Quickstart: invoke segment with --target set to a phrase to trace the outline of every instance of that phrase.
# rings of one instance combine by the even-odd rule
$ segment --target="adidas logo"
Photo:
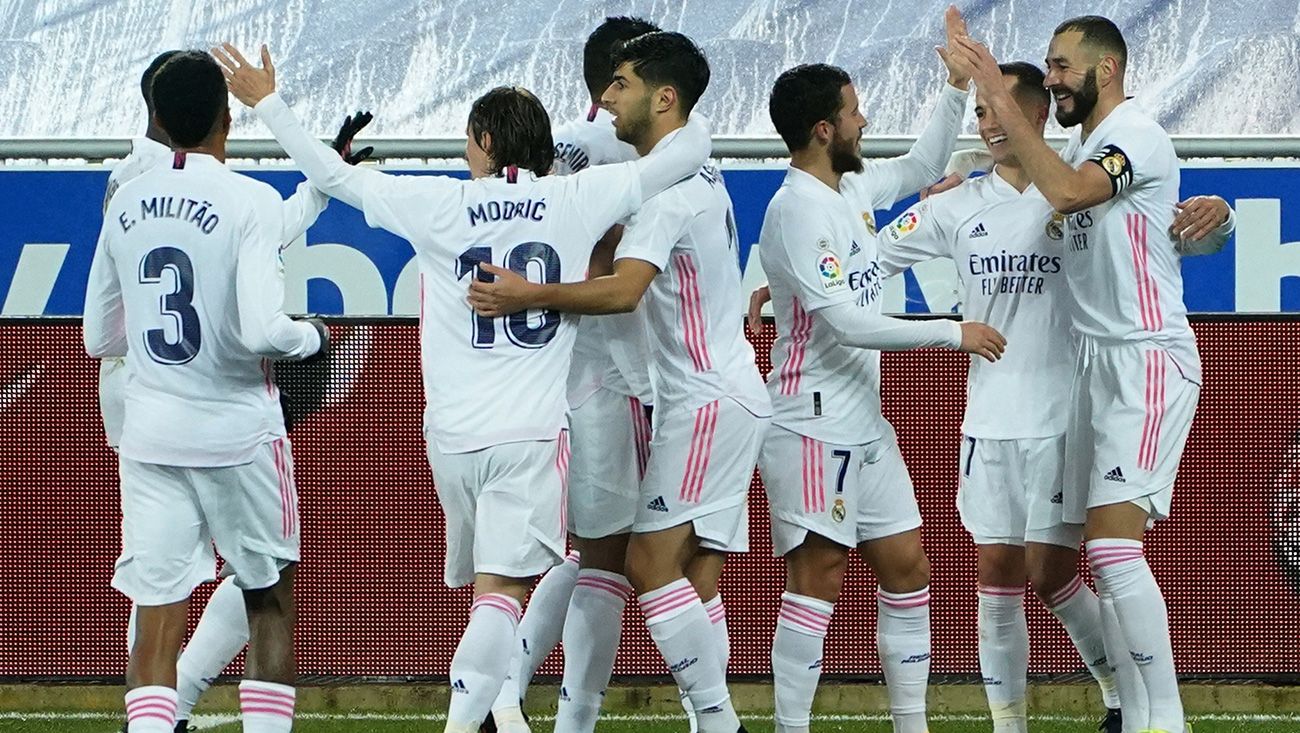
[[[669,510],[662,496],[658,496],[647,505],[648,510],[667,513]]]
[[[858,255],[861,251],[860,247],[856,241],[852,241],[851,246],[850,252],[850,256]]]
[[[1104,480],[1122,483],[1126,483],[1126,480],[1122,472],[1120,467],[1117,466],[1104,476]]]
[[[984,237],[988,235],[984,224],[981,221],[969,234],[969,238],[975,238]]]
[[[1063,492],[1057,492],[1050,498],[1050,503],[1055,504],[1063,504]]]
[[[461,679],[457,679],[451,686],[453,694],[454,693],[468,694],[468,690],[466,686]]]

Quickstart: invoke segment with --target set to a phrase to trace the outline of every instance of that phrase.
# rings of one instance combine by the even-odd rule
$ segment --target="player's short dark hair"
[[[491,147],[492,175],[510,166],[529,170],[539,176],[547,175],[554,161],[554,147],[549,116],[539,99],[527,89],[515,86],[501,86],[491,90],[476,100],[471,107],[468,123],[470,132],[481,147],[484,134],[491,134]]]
[[[614,49],[620,44],[645,34],[661,31],[655,24],[640,18],[625,16],[612,16],[605,19],[588,37],[584,46],[583,71],[586,84],[593,98],[597,98],[612,82],[613,65],[612,61]]]
[[[195,147],[206,139],[228,109],[228,96],[226,82],[219,66],[214,58],[204,51],[193,50],[179,52],[163,63],[153,78],[150,94],[158,121],[175,147]]]
[[[826,64],[817,63],[797,66],[780,74],[773,85],[769,100],[769,114],[776,129],[791,152],[806,148],[812,140],[812,128],[820,121],[833,121],[843,106],[842,88],[852,82],[850,76],[841,68]]]
[[[153,103],[151,97],[151,88],[154,77],[165,62],[181,52],[180,50],[169,50],[161,53],[153,59],[143,73],[140,80],[140,86],[141,94],[149,111],[153,111]]]
[[[1121,68],[1127,67],[1127,46],[1121,31],[1114,22],[1105,17],[1093,15],[1085,15],[1069,19],[1061,23],[1054,31],[1054,36],[1073,31],[1081,33],[1083,43],[1113,55],[1118,59]]]
[[[1044,85],[1045,73],[1036,65],[1024,60],[999,64],[999,69],[1003,75],[1012,77],[1017,81],[1013,90],[1014,95],[1022,99],[1031,101],[1046,106],[1050,106],[1051,95]]]
[[[641,35],[616,47],[612,55],[611,68],[616,69],[625,63],[630,63],[634,72],[651,87],[671,86],[676,90],[683,116],[688,115],[707,88],[710,78],[710,67],[702,51],[685,35],[675,32],[657,31]]]

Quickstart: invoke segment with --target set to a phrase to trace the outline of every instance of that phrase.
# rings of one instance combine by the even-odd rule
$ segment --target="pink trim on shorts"
[[[1145,413],[1141,440],[1138,447],[1137,462],[1139,468],[1153,472],[1157,461],[1161,428],[1165,411],[1166,358],[1163,352],[1157,349],[1145,351],[1146,371],[1145,400]]]
[[[806,436],[801,436],[801,444],[803,503],[805,513],[819,513],[825,511],[826,503],[824,472],[824,443]]]
[[[268,396],[275,396],[274,392],[271,365],[270,359],[261,359],[261,366],[264,376],[265,385]]]
[[[610,594],[623,601],[627,600],[633,590],[630,584],[622,583],[606,578],[588,575],[580,575],[574,587],[584,587]]]
[[[697,504],[701,501],[707,471],[716,431],[720,402],[716,400],[697,410],[690,450],[688,454],[685,473],[679,495],[681,502]]]
[[[287,538],[291,535],[291,523],[289,505],[288,482],[279,440],[275,440],[271,444],[274,462],[276,468],[281,504],[282,526],[282,535]]]
[[[644,479],[649,457],[651,437],[651,428],[648,421],[643,404],[635,397],[628,397],[633,429],[639,479]]]
[[[797,297],[792,297],[792,321],[787,358],[782,366],[779,381],[779,394],[789,396],[799,394],[801,383],[802,366],[806,355],[806,347],[812,333],[812,318],[802,307]]]
[[[560,530],[562,534],[567,532],[567,508],[568,502],[569,468],[571,453],[567,430],[561,430],[558,439],[556,462],[556,469],[560,479],[562,492],[560,507]]]
[[[686,349],[693,362],[695,370],[699,372],[713,368],[706,341],[706,321],[703,311],[696,269],[692,257],[686,254],[678,254],[674,258],[679,286],[679,301],[681,309]]]
[[[472,602],[470,611],[472,615],[478,608],[489,608],[500,611],[508,615],[516,624],[520,620],[521,610],[518,603],[512,598],[503,594],[488,593],[480,596]]]
[[[1127,214],[1125,218],[1128,237],[1129,237],[1135,271],[1138,305],[1144,331],[1159,331],[1163,326],[1163,319],[1160,307],[1158,287],[1149,270],[1148,221],[1144,214]]]

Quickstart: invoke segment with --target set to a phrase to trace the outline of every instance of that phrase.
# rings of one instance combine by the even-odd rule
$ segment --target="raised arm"
[[[115,264],[107,245],[107,231],[114,223],[105,221],[96,245],[88,281],[83,312],[83,343],[88,355],[95,358],[125,357],[128,344],[125,331],[125,312],[120,284]]]
[[[309,227],[314,223],[327,206],[329,197],[316,188],[307,180],[299,184],[294,194],[284,201],[282,224],[281,246],[287,246],[304,234]]]

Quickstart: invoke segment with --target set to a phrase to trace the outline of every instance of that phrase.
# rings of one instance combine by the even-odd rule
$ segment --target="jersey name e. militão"
[[[963,286],[962,313],[967,320],[985,322],[1007,337],[1008,347],[999,362],[971,357],[967,387],[967,404],[962,430],[967,437],[996,440],[1052,437],[1065,433],[1074,363],[1074,339],[1070,329],[1069,295],[1063,263],[1064,235],[1063,219],[1032,184],[1021,193],[995,171],[915,204],[882,231],[879,259],[887,277],[918,263],[936,258],[952,258]]]
[[[743,318],[745,300],[742,291],[737,234],[732,204],[719,171],[708,164],[693,175],[645,202],[625,231],[616,253],[616,259],[632,258],[648,262],[660,270],[644,294],[640,308],[645,313],[655,411],[695,409],[724,397],[732,398],[757,417],[771,416],[771,406],[756,364],[753,348],[744,335]]]
[[[1194,334],[1189,326],[1183,295],[1180,256],[1168,233],[1179,197],[1180,172],[1178,159],[1167,132],[1131,99],[1119,104],[1084,140],[1080,126],[1074,129],[1061,157],[1075,168],[1091,161],[1101,167],[1110,179],[1114,197],[1096,206],[1065,217],[1065,267],[1071,292],[1073,323],[1077,332],[1102,344],[1145,341],[1169,352],[1186,379],[1201,382],[1201,367]]]
[[[578,323],[568,384],[568,398],[571,408],[576,409],[601,388],[621,394],[638,397],[646,405],[652,400],[646,357],[647,348],[641,312],[635,311],[631,313],[581,317]],[[611,113],[597,105],[593,105],[585,116],[565,123],[552,131],[555,148],[554,175],[569,175],[592,166],[632,161],[638,157],[635,148],[617,139]]]
[[[125,341],[114,351],[125,354],[131,376],[126,385],[124,428],[119,453],[132,460],[163,465],[205,467],[239,465],[251,461],[260,445],[286,434],[268,359],[307,357],[320,349],[320,338],[313,325],[291,322],[283,313],[283,276],[279,256],[283,226],[283,202],[273,187],[234,172],[210,155],[175,153],[172,165],[156,165],[117,188],[109,201],[88,284],[85,322],[87,344],[106,342],[116,332]]]
[[[589,168],[576,175],[537,177],[530,172],[507,169],[502,176],[463,180],[437,175],[368,175],[360,196],[367,222],[404,238],[414,246],[420,275],[420,322],[422,370],[427,403],[424,417],[426,437],[443,453],[463,453],[509,442],[554,440],[567,425],[568,402],[566,394],[577,316],[550,310],[532,310],[494,319],[476,314],[466,302],[471,280],[485,276],[479,265],[490,262],[539,283],[567,283],[583,281],[595,243],[613,224],[629,215],[641,202],[640,180],[633,162]]]

